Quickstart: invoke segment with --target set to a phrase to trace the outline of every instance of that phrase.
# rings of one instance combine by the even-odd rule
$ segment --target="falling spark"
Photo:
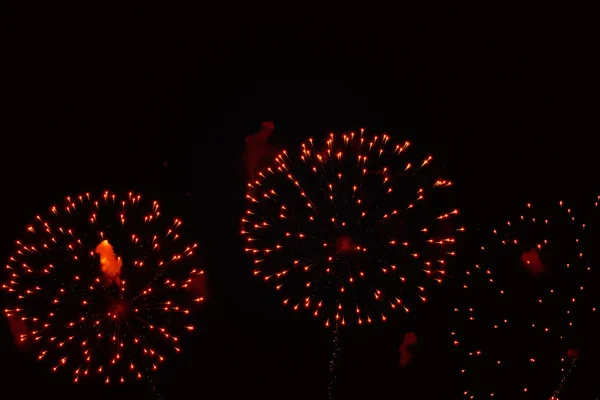
[[[554,391],[552,396],[551,396],[550,400],[559,400],[560,392],[561,392],[565,382],[566,382],[572,371],[576,368],[578,359],[576,358],[574,359],[573,359],[568,369],[563,375],[557,387]]]
[[[329,399],[333,399],[333,390],[335,382],[337,379],[337,368],[338,364],[337,360],[339,356],[341,351],[340,340],[340,324],[336,322],[333,332],[333,343],[332,354],[331,359],[329,365],[330,378],[328,386]]]

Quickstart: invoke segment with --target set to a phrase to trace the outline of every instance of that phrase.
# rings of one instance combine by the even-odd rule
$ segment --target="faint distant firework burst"
[[[582,218],[561,200],[553,204],[535,207],[528,203],[522,212],[499,227],[480,234],[481,244],[479,261],[465,272],[463,285],[466,295],[460,296],[464,301],[453,309],[457,318],[451,336],[453,342],[463,355],[461,372],[465,384],[463,393],[467,399],[491,398],[543,398],[556,400],[567,377],[575,367],[579,354],[579,340],[588,329],[586,325],[596,313],[596,300],[589,286],[594,283],[589,255],[588,229]]]

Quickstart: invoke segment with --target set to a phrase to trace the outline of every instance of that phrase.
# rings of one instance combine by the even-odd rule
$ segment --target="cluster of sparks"
[[[204,301],[194,291],[195,283],[205,273],[192,265],[197,245],[184,243],[178,229],[182,223],[179,219],[167,220],[162,216],[158,202],[146,202],[137,194],[131,192],[119,199],[114,193],[105,192],[96,199],[87,193],[74,197],[67,197],[64,205],[51,207],[48,215],[37,215],[18,242],[6,266],[9,278],[2,286],[14,301],[4,311],[9,320],[23,328],[17,342],[38,351],[38,359],[50,361],[52,372],[70,370],[75,383],[87,378],[97,377],[107,384],[139,379],[157,369],[169,353],[180,351],[179,334],[195,329],[187,323],[193,304]]]
[[[465,231],[454,223],[459,210],[449,208],[447,192],[453,183],[439,177],[432,167],[433,157],[410,158],[410,143],[392,144],[388,135],[367,137],[362,129],[358,133],[328,134],[323,148],[316,148],[313,139],[303,143],[298,156],[289,156],[286,150],[276,156],[274,165],[259,172],[248,185],[247,199],[248,207],[242,219],[242,234],[247,242],[245,250],[253,257],[254,275],[274,285],[276,290],[286,293],[281,302],[296,311],[304,309],[316,317],[323,317],[325,326],[370,323],[376,320],[386,321],[393,310],[409,312],[419,303],[426,302],[428,287],[442,283],[447,274],[446,267],[448,257],[454,256],[455,233]]]
[[[550,398],[555,382],[565,380],[578,356],[577,339],[585,329],[582,322],[589,320],[596,311],[590,291],[584,290],[592,276],[589,258],[584,252],[587,235],[586,225],[561,201],[551,206],[536,208],[527,203],[523,214],[505,223],[502,227],[492,230],[489,237],[482,233],[483,245],[480,250],[480,262],[466,270],[463,287],[468,293],[464,298],[465,302],[454,309],[459,321],[451,333],[452,342],[466,356],[461,371],[467,382],[463,394],[468,399],[497,397],[504,398]]]

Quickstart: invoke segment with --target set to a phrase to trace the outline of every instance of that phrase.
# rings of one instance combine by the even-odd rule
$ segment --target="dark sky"
[[[193,396],[211,399],[241,397],[269,399],[327,398],[328,362],[331,352],[331,335],[318,323],[291,315],[274,302],[271,291],[253,279],[237,233],[244,194],[242,155],[245,136],[258,130],[262,121],[275,122],[274,143],[291,148],[310,135],[361,128],[409,139],[442,159],[453,176],[466,227],[496,223],[496,218],[528,200],[564,197],[591,204],[598,189],[595,175],[597,79],[587,23],[559,12],[503,17],[489,10],[476,19],[464,10],[448,10],[415,18],[383,12],[354,18],[344,13],[272,16],[270,12],[242,10],[233,14],[211,11],[148,13],[140,11],[122,18],[83,13],[74,19],[59,10],[57,18],[44,12],[12,9],[2,19],[3,52],[2,93],[2,151],[4,228],[0,248],[5,259],[24,224],[35,213],[66,195],[88,190],[139,190],[162,199],[163,207],[175,209],[188,223],[201,248],[211,294],[196,324],[200,328],[186,340],[189,348],[156,377],[158,391],[165,400]],[[380,327],[343,331],[337,398],[462,398],[454,380],[456,369],[446,343],[441,338],[446,316],[435,306],[415,319]],[[11,347],[5,320],[1,320],[3,390],[22,394],[22,398],[61,396],[66,399],[90,396],[124,398],[150,391],[148,385],[123,389],[66,386],[27,356]],[[422,348],[412,368],[399,372],[397,349],[405,332],[417,330]]]

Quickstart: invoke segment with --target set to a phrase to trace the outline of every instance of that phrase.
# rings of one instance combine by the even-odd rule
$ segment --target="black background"
[[[597,193],[596,142],[597,77],[591,26],[583,19],[584,10],[444,10],[414,14],[389,10],[367,11],[243,9],[147,10],[126,11],[9,9],[2,19],[2,132],[3,210],[2,257],[6,256],[29,217],[65,196],[87,190],[139,190],[162,199],[163,208],[176,210],[200,245],[211,293],[184,352],[156,377],[157,390],[164,399],[194,396],[206,398],[327,398],[328,364],[331,353],[331,335],[319,323],[290,315],[273,300],[271,291],[253,279],[237,233],[244,192],[243,138],[259,129],[261,120],[275,122],[274,143],[291,148],[311,134],[364,127],[371,132],[387,132],[395,138],[406,138],[442,159],[451,173],[467,228],[491,225],[524,201],[560,197],[588,206]],[[393,322],[390,326],[344,331],[337,392],[339,398],[462,398],[455,379],[457,372],[443,333],[448,330],[439,305],[411,320]],[[2,380],[5,392],[31,399],[38,396],[67,398],[146,395],[151,385],[117,388],[62,385],[40,365],[12,347],[6,321],[2,320]],[[417,330],[422,349],[410,369],[399,372],[397,349],[405,332]],[[572,387],[570,399],[581,398]]]

